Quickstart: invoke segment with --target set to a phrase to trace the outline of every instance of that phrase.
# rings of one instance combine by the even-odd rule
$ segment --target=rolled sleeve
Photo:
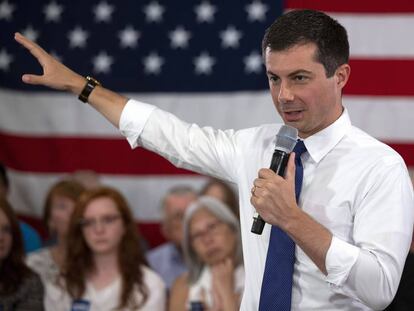
[[[334,236],[332,239],[331,244],[328,250],[325,261],[326,268],[328,273],[326,277],[327,282],[336,286],[340,286],[344,284],[348,277],[353,266],[357,260],[360,252],[359,248],[346,242],[341,240]]]
[[[125,106],[121,114],[119,125],[119,129],[122,135],[125,136],[131,147],[134,148],[138,146],[138,139],[148,119],[151,114],[156,108],[155,106],[134,100],[135,99],[130,99]]]

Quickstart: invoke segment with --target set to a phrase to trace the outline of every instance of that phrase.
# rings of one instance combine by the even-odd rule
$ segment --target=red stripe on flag
[[[7,166],[13,169],[21,171],[48,173],[56,173],[71,172],[81,169],[91,169],[98,173],[113,174],[167,175],[194,174],[194,173],[181,169],[177,168],[163,158],[156,154],[140,148],[133,150],[132,151],[125,139],[111,139],[68,137],[28,137],[18,136],[0,133],[0,160]]]
[[[409,59],[405,60],[399,59],[350,59],[351,75],[347,85],[344,90],[344,93],[350,95],[367,95],[390,96],[414,96],[414,88],[412,84],[412,72],[414,72],[414,59]]]
[[[16,170],[41,173],[47,173],[72,172],[79,169],[90,169],[102,174],[139,175],[170,175],[195,174],[175,167],[162,157],[141,148],[131,150],[127,142],[121,139],[114,139],[51,137],[25,137],[0,134],[0,160],[7,166]],[[398,152],[405,160],[407,166],[414,166],[414,143],[401,143],[389,142],[388,144]]]
[[[407,13],[414,12],[414,1],[410,0],[396,0],[392,1],[388,0],[364,1],[351,0],[345,1],[319,0],[285,0],[285,9],[298,9],[302,8],[318,10],[328,12],[351,13]]]
[[[414,143],[405,143],[399,142],[401,143],[395,142],[384,142],[386,143],[401,155],[405,162],[407,166],[414,167]]]

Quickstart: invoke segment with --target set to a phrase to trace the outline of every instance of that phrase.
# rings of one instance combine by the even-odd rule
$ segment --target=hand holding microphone
[[[276,136],[275,148],[270,165],[270,169],[280,176],[285,177],[285,172],[290,154],[296,145],[298,132],[297,129],[287,125],[283,125],[280,129]],[[253,222],[251,232],[261,235],[266,222],[260,217],[260,215],[256,212],[253,218]],[[255,187],[252,190],[252,194],[254,194]]]

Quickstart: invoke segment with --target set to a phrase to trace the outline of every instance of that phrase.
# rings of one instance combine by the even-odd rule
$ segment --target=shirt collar
[[[336,121],[326,128],[305,139],[304,143],[308,151],[311,158],[317,163],[334,148],[337,144],[345,135],[351,127],[351,123],[348,112],[345,108],[342,114]]]
[[[182,253],[181,253],[179,249],[176,245],[172,243],[171,252],[171,256],[172,260],[176,263],[182,263],[183,261]]]

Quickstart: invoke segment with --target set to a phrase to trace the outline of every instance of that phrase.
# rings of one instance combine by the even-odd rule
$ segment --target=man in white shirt
[[[304,169],[302,189],[298,204],[295,199],[295,173],[294,156],[290,156],[285,179],[268,169],[274,146],[274,136],[281,126],[276,124],[238,131],[221,131],[185,123],[174,116],[153,106],[125,98],[102,87],[90,79],[85,87],[85,79],[56,61],[39,47],[17,33],[16,40],[29,49],[42,65],[44,72],[43,76],[23,75],[24,82],[70,91],[89,103],[120,129],[133,147],[140,145],[165,157],[177,165],[234,182],[238,185],[243,249],[246,279],[241,309],[248,311],[258,309],[263,276],[270,235],[270,225],[266,225],[262,235],[255,235],[250,232],[253,213],[257,210],[264,220],[286,232],[296,245],[291,304],[291,310],[380,310],[390,303],[397,289],[410,243],[413,226],[413,190],[404,162],[395,151],[351,125],[347,111],[342,105],[341,96],[350,74],[348,41],[345,29],[330,17],[320,12],[302,10],[289,12],[275,21],[266,33],[263,42],[263,52],[272,99],[285,124],[297,128],[307,150],[301,157]]]

